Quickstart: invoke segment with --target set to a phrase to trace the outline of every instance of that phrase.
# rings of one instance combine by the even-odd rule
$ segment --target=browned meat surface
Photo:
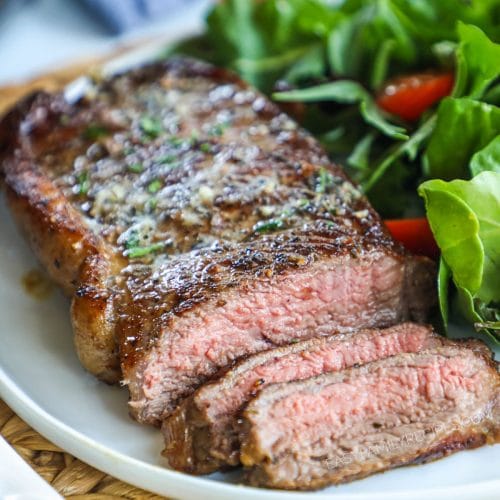
[[[221,468],[240,464],[239,451],[240,413],[249,400],[270,384],[303,379],[361,364],[404,352],[415,352],[442,344],[446,339],[435,334],[429,326],[406,323],[382,330],[375,329],[343,334],[334,334],[330,336],[303,341],[255,354],[240,362],[215,381],[204,385],[182,403],[162,425],[162,430],[165,437],[165,449],[163,453],[172,468],[193,473],[205,474]]]
[[[276,384],[263,389],[244,411],[241,460],[249,469],[250,484],[284,489],[312,489],[353,480],[394,467],[436,459],[461,449],[475,447],[500,440],[500,379],[498,368],[486,346],[474,340],[412,353],[404,353],[358,367],[301,381]]]
[[[409,319],[423,320],[434,301],[433,283],[434,267],[428,260],[408,255],[391,239],[377,214],[339,167],[331,163],[315,140],[268,100],[229,73],[198,62],[175,60],[136,69],[99,84],[75,104],[66,103],[63,95],[36,94],[19,105],[0,125],[0,154],[10,207],[52,276],[73,296],[72,317],[77,350],[84,367],[106,381],[122,380],[130,387],[132,413],[141,421],[157,423],[198,386],[239,357],[291,342],[357,328],[388,326]]]

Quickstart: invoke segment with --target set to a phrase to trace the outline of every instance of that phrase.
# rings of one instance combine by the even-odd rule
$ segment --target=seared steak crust
[[[162,431],[165,437],[165,449],[163,453],[172,468],[196,474],[206,474],[221,468],[239,465],[239,433],[241,429],[240,414],[250,399],[270,384],[307,378],[361,364],[404,352],[414,352],[444,344],[447,340],[435,334],[430,326],[405,323],[390,328],[359,331],[348,333],[334,333],[330,336],[303,341],[255,354],[239,362],[215,381],[205,384],[186,400],[163,422]]]
[[[398,466],[430,461],[460,450],[498,442],[500,438],[500,376],[491,352],[485,345],[477,341],[466,341],[413,353],[404,353],[358,367],[301,381],[271,385],[260,392],[243,413],[243,422],[241,460],[248,469],[249,482],[254,485],[288,489],[312,489],[353,480]]]
[[[387,326],[409,318],[422,320],[433,303],[433,265],[427,260],[408,255],[392,240],[376,212],[338,166],[331,164],[318,143],[269,101],[228,72],[192,60],[174,59],[127,72],[95,85],[76,103],[68,103],[64,95],[36,94],[20,104],[0,123],[0,156],[10,205],[20,225],[25,229],[38,256],[58,283],[73,297],[72,316],[77,351],[85,367],[106,381],[117,381],[121,375],[131,392],[134,416],[143,421],[158,422],[201,383],[240,356],[290,342],[291,337],[307,338],[325,334],[333,326],[344,332],[356,327]],[[310,317],[294,314],[283,297],[268,321],[251,310],[281,287],[310,307]],[[236,316],[249,319],[237,335],[231,333]],[[286,316],[294,318],[286,328],[281,328]],[[316,290],[308,284],[312,276],[316,278]],[[342,290],[342,297],[334,297],[335,290]],[[202,338],[195,337],[205,328]]]

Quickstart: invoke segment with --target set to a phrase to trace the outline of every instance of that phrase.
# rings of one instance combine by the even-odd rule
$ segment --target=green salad
[[[450,306],[459,312],[479,330],[500,343],[500,2],[496,0],[225,0],[217,3],[208,14],[205,33],[178,45],[175,50],[204,59],[236,71],[247,81],[281,103],[291,103],[299,121],[322,142],[334,161],[343,163],[353,179],[358,182],[376,209],[386,218],[416,217],[426,215],[440,251],[438,287],[443,324],[447,325]]]

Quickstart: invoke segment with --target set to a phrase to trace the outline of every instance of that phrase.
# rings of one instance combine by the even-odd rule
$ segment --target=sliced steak
[[[249,469],[249,481],[253,485],[290,489],[312,489],[353,480],[397,466],[432,460],[465,448],[476,447],[488,442],[492,443],[500,439],[500,377],[491,353],[483,343],[469,341],[413,353],[404,353],[358,367],[301,381],[276,384],[263,389],[244,411],[243,421],[241,460]]]
[[[333,372],[393,355],[403,352],[415,352],[442,344],[446,340],[435,334],[431,327],[409,323],[405,323],[382,330],[375,329],[335,335],[303,341],[255,354],[240,362],[215,381],[204,385],[188,398],[163,422],[162,429],[165,439],[165,449],[163,453],[172,468],[192,473],[205,474],[224,467],[239,465],[239,433],[241,429],[239,414],[248,401],[269,384],[303,379],[329,372]]]
[[[20,225],[26,229],[33,247],[54,278],[73,296],[72,315],[76,346],[83,365],[108,382],[123,379],[130,389],[132,413],[140,421],[158,423],[198,386],[239,357],[303,339],[360,328],[389,326],[408,319],[423,320],[434,301],[434,266],[429,260],[408,255],[390,236],[376,212],[339,167],[331,163],[317,142],[278,108],[231,73],[198,62],[176,59],[133,70],[95,85],[85,96],[72,104],[62,95],[36,94],[22,103],[0,123],[0,156],[11,207]]]

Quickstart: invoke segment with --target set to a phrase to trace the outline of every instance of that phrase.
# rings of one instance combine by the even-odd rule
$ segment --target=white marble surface
[[[148,37],[165,33],[174,28],[178,29],[188,19],[196,18],[201,20],[209,1],[201,0],[196,4],[174,11],[167,16],[139,29],[121,36],[113,36],[81,6],[77,0],[33,0],[27,5],[17,11],[4,22],[0,22],[0,84],[24,79],[46,70],[51,70],[75,60],[98,54],[123,41]]]

